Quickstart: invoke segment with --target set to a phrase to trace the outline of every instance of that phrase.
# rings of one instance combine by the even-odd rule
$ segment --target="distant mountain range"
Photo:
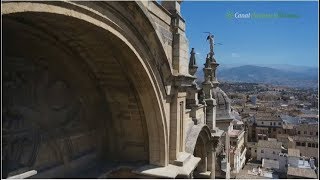
[[[263,83],[268,84],[287,86],[291,87],[310,88],[318,88],[318,68],[306,67],[302,67],[286,65],[274,65],[274,67],[265,67],[254,65],[243,65],[235,67],[227,67],[225,66],[220,68],[219,65],[217,75],[219,81],[236,82]],[[202,82],[203,79],[203,71],[199,69],[197,75]]]

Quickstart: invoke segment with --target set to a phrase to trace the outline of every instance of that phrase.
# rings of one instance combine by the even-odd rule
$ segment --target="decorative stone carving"
[[[200,89],[198,93],[198,95],[199,103],[204,105],[205,103],[204,98],[205,100],[205,95],[203,89]]]
[[[196,65],[196,61],[194,48],[193,47],[191,53],[190,51],[191,56],[190,54],[189,69],[189,75],[190,73],[193,77],[194,76],[197,70],[198,66]]]
[[[3,144],[4,174],[24,168],[32,167],[36,160],[41,142],[59,138],[64,136],[64,140],[63,147],[60,147],[62,154],[67,155],[69,159],[72,155],[72,144],[69,137],[76,129],[80,127],[80,119],[82,118],[83,106],[81,101],[81,97],[77,97],[71,90],[66,81],[61,80],[40,61],[36,62],[24,59],[16,58],[8,58],[4,63],[4,75],[3,92],[4,96],[3,105]]]
[[[211,60],[213,58],[214,52],[213,47],[214,49],[214,34],[213,36],[210,32],[207,38],[208,41],[209,39],[210,50],[209,54],[208,54]]]
[[[22,168],[32,166],[36,159],[37,154],[40,142],[40,138],[39,131],[28,124],[19,113],[4,107],[3,110],[3,128],[2,126],[3,134],[3,161],[4,159],[3,166],[4,166],[3,173],[7,174],[12,171]]]

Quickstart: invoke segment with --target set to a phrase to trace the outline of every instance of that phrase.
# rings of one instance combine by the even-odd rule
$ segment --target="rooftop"
[[[235,125],[243,125],[244,123],[240,120],[234,119],[231,123]]]
[[[261,111],[259,111],[255,114],[257,114],[257,117],[266,117],[274,115],[273,114],[269,112]],[[252,111],[255,112],[257,111]]]
[[[269,171],[268,171],[264,168],[262,168],[262,175],[258,175],[258,166],[262,166],[260,165],[262,164],[249,162],[238,172],[240,173],[236,174],[236,179],[277,179],[280,177],[275,172]]]
[[[299,177],[310,178],[315,178],[316,180],[317,176],[314,170],[309,168],[302,168],[288,167],[287,175],[295,176]]]
[[[283,129],[293,129],[294,127],[294,125],[292,124],[283,124]]]
[[[244,131],[242,130],[238,130],[232,129],[234,130],[229,131],[229,136],[232,137],[237,137]]]
[[[281,121],[282,123],[282,121],[281,117],[275,116],[262,116],[264,117],[260,116],[257,116],[256,119],[256,121]]]
[[[296,129],[301,131],[306,130],[315,130],[315,132],[318,128],[318,124],[314,124],[304,123],[300,123],[302,124],[295,125],[295,127]]]
[[[300,150],[299,149],[295,149],[289,148],[288,151],[288,156],[300,157]]]
[[[300,116],[298,117],[305,118],[318,118],[320,117],[316,114],[301,114],[297,116]]]
[[[315,143],[316,142],[320,142],[318,140],[318,136],[311,136],[313,137],[309,136],[310,137],[306,136],[293,136],[293,140],[296,141],[302,141],[311,142]]]
[[[281,149],[282,143],[283,142],[271,141],[263,140],[259,140],[258,145],[258,147],[265,148]]]
[[[298,165],[299,168],[309,168],[310,170],[311,167],[309,162],[307,161],[309,160],[302,159],[304,160],[299,160]]]
[[[269,160],[267,159],[263,159],[262,162],[262,167],[267,168],[279,169],[280,165],[279,166],[279,161],[270,159]]]

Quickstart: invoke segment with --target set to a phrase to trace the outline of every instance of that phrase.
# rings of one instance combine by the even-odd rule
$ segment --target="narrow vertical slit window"
[[[184,112],[183,114],[184,106],[183,101],[181,101],[180,104],[180,138],[179,151],[182,152],[183,152],[183,124]]]

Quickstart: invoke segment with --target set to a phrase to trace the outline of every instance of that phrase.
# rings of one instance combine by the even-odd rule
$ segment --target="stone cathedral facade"
[[[7,2],[2,2],[3,87],[2,128],[2,177],[37,178],[213,178],[228,177],[228,137],[227,133],[232,117],[230,109],[230,102],[226,94],[220,89],[216,74],[218,64],[214,57],[214,35],[207,36],[210,48],[204,65],[197,65],[194,48],[190,53],[185,31],[185,22],[180,12],[180,2],[171,1],[158,3],[153,1],[131,2],[65,1],[27,2]],[[204,83],[196,84],[196,70],[204,70]]]

